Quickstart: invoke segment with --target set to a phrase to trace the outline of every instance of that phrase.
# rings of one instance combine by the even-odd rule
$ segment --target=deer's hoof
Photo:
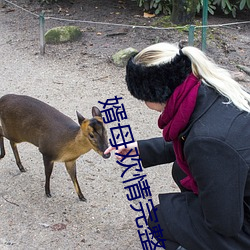
[[[81,200],[79,201],[83,201],[86,202],[88,200],[83,196],[78,198]]]
[[[50,193],[46,193],[46,195],[49,199],[50,198],[52,197]]]

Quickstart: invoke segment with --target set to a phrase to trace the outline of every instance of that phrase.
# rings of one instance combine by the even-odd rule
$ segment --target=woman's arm
[[[167,142],[161,137],[157,138],[155,138],[144,140],[139,140],[138,143],[138,148],[140,153],[140,157],[142,162],[143,167],[145,168],[157,165],[169,163],[175,161],[175,154],[174,152],[172,143]]]
[[[139,140],[138,142],[134,142],[126,145],[126,148],[125,146],[121,146],[116,150],[114,147],[110,146],[110,147],[106,149],[105,154],[109,153],[114,150],[115,150],[117,160],[121,160],[122,159],[122,155],[125,155],[132,149],[131,155],[135,153],[135,147],[136,149],[137,147],[139,156],[142,162],[143,167],[148,167],[172,162],[175,161],[175,156],[173,148],[172,143],[168,143],[161,137],[157,138],[156,138],[145,140]]]

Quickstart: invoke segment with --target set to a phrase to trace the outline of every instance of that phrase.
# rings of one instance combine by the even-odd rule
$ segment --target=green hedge
[[[215,12],[217,8],[221,8],[222,12],[226,14],[230,14],[234,17],[236,17],[237,11],[241,11],[245,9],[250,9],[250,0],[208,0],[208,10],[210,14],[214,15]],[[136,1],[138,5],[138,6],[144,8],[146,12],[147,11],[154,12],[154,14],[158,15],[158,14],[162,13],[166,15],[170,15],[171,13],[172,5],[172,1],[175,1],[173,0],[130,0],[132,1]],[[60,0],[37,0],[42,4],[50,4],[58,2],[60,2]],[[197,6],[197,13],[200,13],[202,9],[203,3],[204,0],[199,0],[199,2]],[[191,1],[193,0],[188,0]]]
[[[208,10],[210,14],[214,15],[215,12],[217,8],[221,8],[224,14],[230,14],[234,17],[236,17],[237,11],[241,11],[245,9],[250,9],[250,0],[208,0]],[[168,13],[171,14],[172,5],[172,1],[175,1],[173,0],[136,0],[138,5],[142,8],[143,6],[146,11],[154,11],[155,14],[164,13],[164,14]],[[200,13],[203,5],[203,0],[199,0],[199,2],[197,6],[197,13]],[[191,1],[193,0],[188,0]]]

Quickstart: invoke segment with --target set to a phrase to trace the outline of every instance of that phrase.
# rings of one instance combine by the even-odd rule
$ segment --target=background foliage
[[[250,0],[208,0],[208,10],[210,14],[214,15],[215,11],[219,8],[223,11],[224,14],[230,14],[234,17],[236,17],[237,11],[240,11],[246,8],[250,9]],[[146,11],[150,11],[148,10],[154,11],[155,14],[163,13],[164,14],[171,14],[172,5],[171,4],[173,0],[135,0],[138,4],[140,7],[144,7]],[[200,13],[202,9],[203,4],[203,0],[199,0],[197,7],[197,13]],[[191,0],[186,0],[189,1],[193,1]]]
[[[230,14],[234,17],[236,17],[237,13],[237,11],[240,11],[246,8],[250,10],[250,0],[208,0],[208,10],[211,15],[215,14],[216,10],[220,9],[222,10],[224,14]],[[166,15],[170,15],[171,13],[172,5],[172,1],[175,1],[173,0],[130,0],[132,1],[136,1],[139,7],[141,7],[145,9],[145,11],[149,11],[152,12],[157,15],[161,13]],[[50,4],[58,2],[60,2],[60,0],[37,0],[42,4]],[[202,9],[203,4],[203,0],[199,0],[197,7],[197,13],[200,13]],[[191,0],[186,0],[189,1],[193,1]]]
[[[50,4],[58,2],[58,0],[38,0],[38,2],[40,2],[42,4]],[[61,0],[59,0],[59,1],[60,1]]]

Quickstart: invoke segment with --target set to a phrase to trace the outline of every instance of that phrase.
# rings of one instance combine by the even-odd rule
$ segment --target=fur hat
[[[165,103],[170,96],[173,92],[175,88],[181,84],[192,71],[191,67],[191,63],[190,59],[182,53],[176,55],[170,62],[162,64],[151,66],[146,66],[139,64],[134,63],[134,54],[129,60],[126,67],[126,81],[129,92],[130,91],[131,95],[140,100],[151,102],[161,103]]]

